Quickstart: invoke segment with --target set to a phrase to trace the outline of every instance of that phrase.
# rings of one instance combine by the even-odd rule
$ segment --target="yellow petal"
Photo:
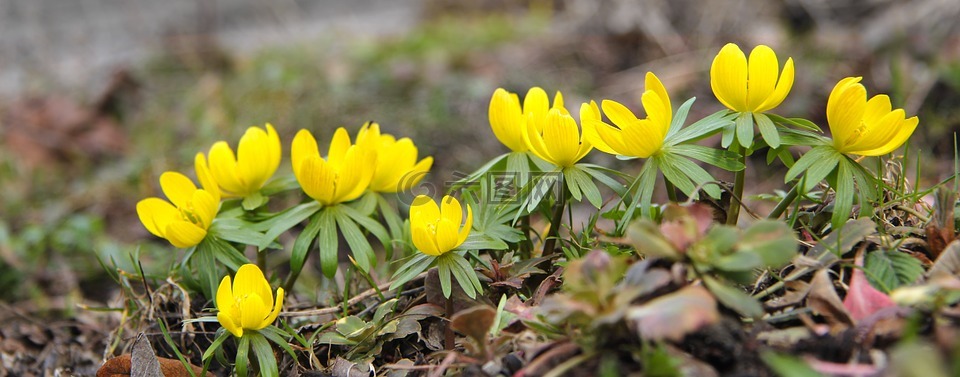
[[[670,127],[670,112],[657,94],[651,90],[646,90],[642,96],[642,101],[644,108],[647,113],[649,122],[649,126],[646,130],[650,133],[649,138],[663,140]]]
[[[255,293],[247,293],[238,303],[240,314],[240,324],[244,329],[251,330],[258,330],[264,327],[263,322],[270,314],[270,306],[265,306],[261,297]]]
[[[441,215],[439,206],[429,197],[425,195],[419,195],[411,202],[410,213],[410,221],[412,226],[417,227],[425,227],[429,224],[435,224],[440,218]]]
[[[839,151],[845,152],[845,147],[855,142],[856,133],[861,124],[866,105],[866,89],[859,83],[860,77],[842,79],[835,87],[828,99],[827,108],[827,117],[829,126],[834,139],[834,143]]]
[[[263,328],[268,326],[272,324],[276,319],[279,315],[282,309],[282,305],[284,298],[285,292],[282,287],[277,289],[276,300],[274,304],[273,309],[270,313],[264,320],[260,327]]]
[[[498,140],[513,151],[524,152],[527,148],[523,141],[521,134],[521,128],[525,122],[517,96],[508,92],[502,88],[498,88],[494,93],[491,99],[488,112],[489,120],[493,131]]]
[[[178,172],[167,171],[160,176],[160,182],[161,188],[165,195],[176,207],[180,208],[185,207],[192,196],[193,192],[198,189],[189,178]]]
[[[174,246],[180,248],[185,248],[194,246],[198,244],[205,238],[208,231],[190,222],[182,220],[176,220],[167,224],[164,234],[166,239]]]
[[[591,121],[592,127],[596,130],[598,135],[602,140],[605,143],[610,147],[613,152],[612,154],[627,156],[632,156],[629,149],[624,143],[621,130],[604,122],[598,121]]]
[[[350,136],[344,127],[340,127],[335,132],[329,146],[328,153],[326,157],[326,161],[338,168],[342,165],[348,149],[351,147],[351,143]]]
[[[209,166],[203,153],[199,151],[195,156],[195,167],[196,173],[203,189],[208,192],[214,197],[215,201],[219,202],[221,195],[220,189],[211,172]]]
[[[356,199],[366,191],[373,176],[374,170],[376,163],[376,156],[372,151],[356,146],[351,146],[345,156],[344,164],[338,172],[337,189],[335,197],[335,202],[346,202]]]
[[[754,111],[759,112],[766,112],[780,105],[787,96],[792,88],[795,74],[794,63],[792,58],[788,58],[782,71],[773,93]]]
[[[267,307],[273,306],[273,297],[269,283],[257,265],[248,263],[241,266],[236,273],[233,285],[233,291],[234,296],[239,297],[251,294],[256,294],[262,301],[260,303]]]
[[[317,141],[307,129],[301,129],[295,136],[291,148],[291,164],[295,175],[299,180],[300,176],[300,169],[304,160],[305,160],[309,157],[315,157],[320,158]]]
[[[540,130],[537,129],[534,114],[530,113],[527,116],[526,128],[524,126],[522,135],[527,146],[531,153],[543,160],[554,163],[554,159],[550,154],[550,152],[546,145]]]
[[[273,173],[271,164],[270,153],[271,141],[266,131],[256,127],[250,127],[240,140],[237,151],[237,174],[243,184],[243,191],[236,193],[241,196],[246,196],[258,191],[260,188]]]
[[[426,227],[416,226],[411,221],[411,234],[414,245],[418,250],[427,255],[438,256],[441,254],[437,246],[436,239],[436,234],[429,231]]]
[[[652,72],[647,72],[645,79],[645,87],[646,91],[653,91],[659,99],[661,103],[661,106],[666,112],[659,114],[662,123],[663,121],[669,128],[669,125],[672,121],[672,105],[668,93],[659,78]],[[650,110],[645,107],[644,108],[650,118]]]
[[[565,108],[564,103],[563,97],[560,91],[557,91],[555,95],[553,104],[550,109],[555,109],[561,112],[562,114],[569,115],[569,111]]]
[[[142,200],[137,203],[136,210],[141,221],[148,231],[158,237],[165,238],[164,233],[168,224],[175,220],[179,220],[179,212],[173,205],[166,201],[155,197],[151,197]]]
[[[453,196],[445,195],[441,201],[440,210],[440,218],[449,220],[452,223],[459,225],[462,221],[463,211],[460,202]]]
[[[302,161],[299,175],[297,175],[297,179],[305,193],[312,198],[325,205],[334,204],[333,199],[335,192],[336,172],[329,165],[326,161],[317,156],[312,156]]]
[[[568,115],[564,115],[559,111],[555,109],[549,111],[546,123],[543,130],[543,142],[549,154],[553,159],[551,162],[560,167],[568,167],[575,163],[575,158],[580,146],[580,137],[578,128],[573,118]]]
[[[625,106],[616,101],[608,100],[602,100],[602,106],[603,112],[611,121],[615,125],[621,129],[621,130],[630,125],[637,123],[638,119],[634,113]]]
[[[270,123],[266,123],[267,135],[266,147],[263,152],[266,156],[268,162],[269,170],[268,178],[274,174],[279,167],[282,157],[282,144],[278,134],[274,128]]]
[[[595,102],[592,100],[590,104],[585,103],[581,104],[580,119],[582,130],[582,139],[603,152],[610,154],[619,154],[614,150],[603,140],[599,134],[598,127],[604,126],[600,120],[599,108]]]
[[[392,189],[397,191],[382,191],[385,192],[409,191],[411,188],[422,180],[432,167],[433,159],[430,155],[421,160],[392,187]]]
[[[221,281],[216,294],[215,305],[218,311],[230,313],[234,310],[235,299],[232,292],[232,286],[230,276],[226,275]]]
[[[659,126],[655,125],[650,119],[644,119],[639,121],[636,125],[627,127],[623,129],[621,134],[630,156],[642,158],[648,158],[657,152],[662,145],[663,138],[658,136],[659,130]]]
[[[779,70],[779,63],[775,53],[772,49],[764,45],[759,45],[753,49],[749,56],[748,67],[747,96],[747,109],[754,111],[760,107],[773,93],[777,82]]]
[[[878,156],[887,154],[892,152],[898,148],[906,142],[915,130],[918,124],[918,118],[916,116],[903,120],[897,127],[897,132],[884,147],[873,150],[864,151],[860,154],[867,156]]]
[[[210,148],[209,155],[211,170],[215,180],[223,190],[224,195],[233,196],[241,195],[245,192],[246,188],[243,178],[239,175],[236,158],[233,151],[226,142],[218,141]]]
[[[195,190],[191,199],[192,211],[198,218],[201,223],[196,225],[208,230],[219,209],[219,203],[211,194],[204,190]]]
[[[731,110],[738,111],[747,111],[746,103],[747,95],[747,58],[737,45],[728,42],[721,50],[715,58],[711,66],[711,87],[718,100]]]
[[[457,243],[455,247],[459,247],[468,237],[471,232],[473,222],[472,209],[468,203],[467,208],[467,214],[465,222],[459,231],[458,239]]]
[[[878,123],[881,119],[891,113],[892,109],[892,105],[889,96],[881,94],[873,97],[867,101],[863,117],[863,123],[870,125]]]
[[[524,99],[523,106],[523,113],[526,115],[533,113],[541,117],[546,115],[549,109],[549,102],[548,97],[545,91],[538,87],[532,87],[527,93]]]
[[[242,337],[243,333],[242,327],[229,315],[223,312],[219,312],[217,315],[218,322],[222,325],[221,326],[231,333],[236,337]]]
[[[454,249],[457,245],[458,240],[459,220],[455,223],[446,218],[441,218],[439,222],[436,225],[436,239],[438,251],[442,254]]]

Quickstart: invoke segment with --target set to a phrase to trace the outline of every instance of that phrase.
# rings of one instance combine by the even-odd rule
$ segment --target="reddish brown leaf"
[[[96,377],[122,377],[131,376],[131,354],[123,354],[123,355],[109,359],[97,370]],[[157,357],[160,364],[161,370],[165,377],[189,377],[190,375],[179,360]],[[201,375],[202,368],[191,364],[191,367],[196,375]],[[207,372],[206,376],[211,377],[216,377],[213,373]]]
[[[844,306],[850,314],[851,318],[858,322],[884,308],[897,306],[888,295],[872,287],[866,278],[866,276],[862,269],[863,263],[863,250],[861,249],[858,253],[855,259],[855,265],[862,268],[857,268],[853,269],[848,291],[843,303]]]

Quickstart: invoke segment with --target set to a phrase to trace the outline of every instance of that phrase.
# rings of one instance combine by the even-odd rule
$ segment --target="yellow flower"
[[[209,163],[201,156],[201,163],[208,168],[219,187],[224,197],[245,197],[258,192],[267,180],[272,176],[279,166],[281,158],[281,144],[278,134],[269,122],[264,129],[250,126],[240,140],[236,155],[226,141],[218,141],[209,149]]]
[[[466,220],[461,228],[461,224],[463,213],[460,202],[452,196],[446,196],[442,199],[440,207],[429,196],[419,195],[414,200],[410,209],[410,222],[413,243],[422,253],[434,256],[439,256],[461,245],[469,235],[473,223],[472,210],[468,204]]]
[[[294,174],[306,194],[324,205],[328,206],[356,199],[367,189],[373,176],[376,159],[376,151],[367,146],[373,143],[366,140],[379,140],[379,129],[375,131],[377,137],[358,137],[358,145],[352,145],[347,131],[342,127],[337,129],[330,143],[326,159],[321,158],[316,140],[308,130],[301,129],[294,138],[291,149],[291,157]],[[369,136],[373,136],[372,129]]]
[[[528,113],[525,127],[522,132],[523,140],[532,154],[561,168],[570,167],[584,157],[592,148],[592,144],[581,137],[581,132],[574,119],[565,109],[556,107],[549,110],[544,117],[540,117],[533,113]],[[592,116],[581,111],[581,120],[586,116]]]
[[[603,111],[616,127],[601,121],[600,115],[595,103],[581,105],[581,121],[584,125],[584,137],[598,149],[607,153],[640,158],[647,158],[658,152],[662,146],[673,118],[672,107],[668,93],[662,83],[652,72],[647,72],[645,79],[645,91],[641,97],[641,102],[647,114],[646,118],[640,119],[624,105],[607,99],[602,102]]]
[[[141,221],[150,233],[167,240],[176,247],[185,248],[197,245],[205,238],[208,230],[219,209],[219,192],[214,183],[205,171],[197,170],[205,189],[198,189],[190,179],[178,172],[166,172],[161,175],[160,182],[162,190],[169,201],[154,197],[144,199],[137,203],[137,212]]]
[[[829,97],[827,107],[827,120],[833,136],[834,147],[838,152],[867,156],[877,156],[889,153],[901,146],[911,135],[919,124],[916,116],[905,119],[905,112],[902,108],[893,110],[888,95],[877,95],[867,100],[867,93],[860,81],[862,77],[847,77],[836,84]]]
[[[273,323],[276,319],[280,312],[284,297],[284,288],[278,288],[275,302],[270,285],[259,268],[254,264],[245,264],[238,269],[235,280],[231,286],[230,275],[225,276],[219,286],[216,296],[217,318],[221,326],[237,337],[241,337],[245,330],[260,330]]]
[[[397,140],[392,134],[379,134],[379,126],[375,123],[367,123],[358,134],[358,144],[365,142],[370,135],[370,141],[369,149],[377,151],[378,156],[384,156],[384,158],[378,158],[376,167],[369,186],[370,190],[375,192],[392,193],[409,190],[413,185],[417,184],[430,169],[434,159],[428,156],[418,162],[418,150],[411,139],[407,138]]]
[[[489,107],[489,120],[493,131],[498,140],[513,151],[518,152],[525,152],[530,149],[523,139],[523,132],[529,116],[534,116],[538,127],[542,125],[550,109],[558,109],[564,113],[568,113],[563,104],[563,99],[560,91],[555,95],[553,107],[550,107],[548,97],[545,91],[537,86],[530,89],[524,99],[522,109],[517,94],[508,92],[500,87],[493,94]],[[538,133],[541,128],[537,128]]]
[[[733,111],[762,113],[778,106],[785,98],[792,87],[794,79],[794,66],[792,58],[788,58],[778,79],[779,62],[775,53],[772,49],[764,45],[760,45],[753,49],[749,57],[749,63],[744,54],[736,44],[728,43],[721,50],[713,61],[710,72],[712,90],[722,104]]]

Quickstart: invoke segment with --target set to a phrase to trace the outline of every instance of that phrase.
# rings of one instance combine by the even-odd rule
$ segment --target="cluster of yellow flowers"
[[[241,138],[236,155],[225,141],[216,142],[210,149],[208,158],[202,153],[198,153],[195,160],[195,171],[202,186],[199,190],[190,179],[178,172],[166,172],[161,175],[161,187],[170,202],[154,197],[141,200],[137,206],[138,215],[145,226],[152,234],[166,239],[175,246],[183,248],[197,245],[205,238],[219,207],[220,198],[242,198],[257,194],[278,169],[281,159],[281,141],[272,125],[267,124],[265,129],[250,127]],[[386,193],[404,191],[419,182],[432,165],[432,156],[418,160],[418,149],[409,138],[398,139],[390,134],[382,134],[377,123],[369,123],[360,128],[354,145],[345,127],[338,128],[332,137],[326,157],[321,157],[316,140],[310,131],[302,128],[294,138],[291,149],[291,158],[294,175],[306,194],[325,206],[331,206],[356,199],[367,190]],[[378,153],[390,157],[378,160]]]
[[[641,102],[648,117],[640,119],[624,105],[611,100],[603,100],[599,109],[595,102],[583,103],[580,108],[581,133],[564,105],[561,92],[556,94],[553,106],[549,106],[546,93],[538,87],[530,89],[521,105],[517,95],[500,88],[493,93],[489,109],[490,124],[497,138],[514,152],[529,152],[561,168],[572,166],[594,148],[610,154],[641,158],[651,157],[660,151],[673,119],[673,111],[668,93],[655,74],[647,72]],[[879,95],[868,100],[859,77],[849,77],[840,81],[830,94],[827,110],[828,123],[833,135],[834,148],[843,153],[873,156],[889,153],[903,144],[916,128],[918,121],[916,117],[906,118],[903,109],[892,110],[889,96]],[[749,60],[736,44],[727,44],[720,51],[711,64],[711,87],[719,102],[734,112],[749,113],[763,113],[779,106],[791,90],[794,79],[794,66],[792,58],[788,59],[781,72],[776,54],[770,47],[759,45],[750,53]],[[602,121],[600,108],[613,124]]]

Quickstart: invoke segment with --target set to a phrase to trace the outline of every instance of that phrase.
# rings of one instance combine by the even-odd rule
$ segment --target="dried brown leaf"
[[[480,305],[459,312],[451,318],[451,325],[453,329],[471,338],[479,344],[486,344],[487,340],[487,336],[494,322],[497,313],[495,309],[485,305]]]
[[[824,317],[834,333],[847,329],[853,326],[854,322],[846,308],[836,292],[828,269],[820,269],[814,276],[810,284],[810,291],[807,298],[807,305],[820,315]]]

